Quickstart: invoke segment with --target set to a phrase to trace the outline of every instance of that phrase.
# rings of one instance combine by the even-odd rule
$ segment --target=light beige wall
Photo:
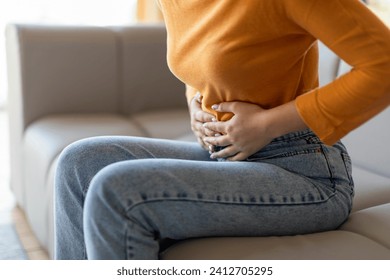
[[[137,17],[138,21],[143,22],[162,22],[163,18],[160,10],[157,4],[156,0],[138,0],[137,13]]]

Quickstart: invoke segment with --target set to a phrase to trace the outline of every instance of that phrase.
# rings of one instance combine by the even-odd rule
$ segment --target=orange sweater
[[[168,63],[172,72],[186,84],[198,90],[203,96],[203,105],[205,110],[212,112],[211,105],[224,101],[244,101],[257,104],[267,109],[295,100],[298,111],[304,122],[327,144],[331,144],[387,107],[390,103],[390,30],[357,0],[159,0],[166,23],[168,35]],[[318,61],[317,38],[323,42],[349,64],[353,66],[353,70],[323,87],[318,87]],[[221,114],[217,117],[223,121],[229,118],[230,114]]]

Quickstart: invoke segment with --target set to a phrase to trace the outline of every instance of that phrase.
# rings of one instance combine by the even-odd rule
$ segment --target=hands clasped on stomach
[[[224,158],[229,161],[237,161],[244,160],[259,150],[272,141],[272,138],[268,132],[267,110],[264,109],[257,105],[249,103],[236,101],[232,102],[225,102],[213,105],[211,108],[217,112],[229,112],[233,113],[233,117],[227,121],[217,121],[214,115],[208,113],[202,110],[201,104],[202,100],[201,94],[197,93],[190,103],[191,127],[199,143],[204,149],[209,150],[211,158]],[[222,149],[215,149],[216,146],[225,147]]]

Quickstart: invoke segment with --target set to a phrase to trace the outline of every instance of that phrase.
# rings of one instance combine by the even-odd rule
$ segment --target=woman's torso
[[[210,107],[214,104],[224,101],[244,101],[257,104],[265,108],[272,108],[292,100],[303,93],[318,86],[318,53],[316,40],[294,22],[289,20],[282,1],[268,0],[259,1],[213,0],[208,1],[198,0],[191,1],[173,0],[160,0],[161,5],[165,18],[168,34],[168,63],[172,72],[185,83],[197,89],[203,96],[203,104],[206,110],[211,111]],[[219,115],[219,119],[226,119],[230,115]]]

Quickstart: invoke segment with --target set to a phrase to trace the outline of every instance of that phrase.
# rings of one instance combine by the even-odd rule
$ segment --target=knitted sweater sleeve
[[[390,103],[390,29],[383,24],[371,11],[357,0],[284,0],[287,16],[305,32],[320,40],[345,61],[352,66],[352,70],[327,85],[310,91],[296,98],[296,108],[304,121],[326,144],[332,144],[383,110],[387,108]]]

